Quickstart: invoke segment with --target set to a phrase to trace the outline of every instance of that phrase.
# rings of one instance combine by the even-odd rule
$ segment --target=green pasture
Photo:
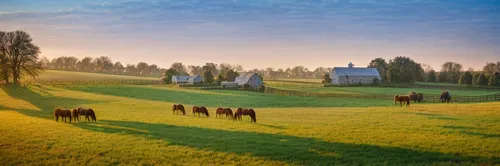
[[[25,87],[0,86],[0,165],[268,165],[500,165],[500,102],[495,102],[476,104],[416,104],[409,108],[390,106],[391,101],[326,99],[307,97],[289,97],[241,91],[204,91],[163,86],[47,86],[42,85]],[[71,108],[80,107],[95,108],[98,122],[81,122],[71,123],[55,122],[52,112],[55,107]],[[217,106],[230,107],[254,107],[257,114],[257,123],[251,123],[247,116],[240,122],[215,117],[215,110]],[[183,103],[189,108],[193,105],[207,105],[211,116],[207,118],[195,117],[189,112],[186,116],[172,114],[171,107],[172,103]]]
[[[95,73],[75,72],[69,71],[49,70],[45,70],[40,74],[38,79],[42,80],[59,81],[85,81],[104,80],[108,81],[115,80],[159,80],[159,78],[149,77],[130,76],[122,75],[103,74]]]

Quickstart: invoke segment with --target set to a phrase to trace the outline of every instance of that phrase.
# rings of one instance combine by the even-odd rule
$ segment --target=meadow
[[[215,91],[206,91],[162,86],[56,86],[35,85],[26,87],[2,86],[0,92],[0,165],[7,165],[334,165],[481,165],[500,165],[500,102],[473,104],[418,104],[408,108],[393,106],[391,101],[376,101],[329,99],[269,95],[253,92],[223,90]],[[55,122],[52,112],[55,107],[90,107],[96,109],[98,122],[83,122],[71,123]],[[243,122],[214,118],[215,109],[219,106],[230,107],[254,107],[257,112],[257,123],[250,123],[249,117],[244,117]],[[211,114],[209,118],[193,117],[189,111],[187,116],[173,115],[171,109],[172,103],[183,103],[189,107],[195,105],[207,105]]]
[[[116,80],[159,80],[159,78],[151,77],[128,76],[124,75],[102,74],[97,73],[75,72],[71,71],[49,70],[45,70],[40,74],[38,79],[41,80],[62,81],[84,81],[105,80],[111,81]]]

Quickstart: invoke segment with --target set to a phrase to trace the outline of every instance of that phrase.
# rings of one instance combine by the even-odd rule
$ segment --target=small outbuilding
[[[250,87],[254,89],[256,89],[263,84],[263,80],[261,79],[257,73],[250,72],[248,73],[243,72],[237,77],[236,77],[235,81],[238,85],[239,86],[246,86]]]

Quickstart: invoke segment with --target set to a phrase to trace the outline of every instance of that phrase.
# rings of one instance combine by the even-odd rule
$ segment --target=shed
[[[239,74],[241,75],[237,77],[236,78],[234,82],[235,82],[240,86],[244,86],[246,85],[254,89],[256,89],[263,84],[263,80],[261,79],[257,73],[250,72],[248,73],[243,72]]]

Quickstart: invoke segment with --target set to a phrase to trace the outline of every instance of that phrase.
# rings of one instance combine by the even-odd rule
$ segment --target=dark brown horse
[[[424,97],[423,93],[417,93],[417,101],[419,102],[423,102],[424,98]]]
[[[451,96],[449,92],[447,91],[443,91],[440,97],[440,101],[441,99],[443,103],[444,102],[449,103],[451,100]]]
[[[198,106],[194,106],[193,109],[193,116],[195,116],[195,114],[198,114],[199,117],[201,113],[202,114],[206,116],[207,117],[209,117],[209,114],[207,108],[203,106],[199,107]]]
[[[77,108],[76,108],[72,110],[72,116],[74,120],[75,121],[79,121],[79,113]]]
[[[404,103],[405,101],[406,107],[409,107],[410,105],[410,97],[405,95],[395,95],[394,97],[395,103],[396,106],[396,102],[399,102],[402,108],[403,101]]]
[[[218,117],[223,115],[224,113],[224,109],[220,107],[216,109],[216,118],[218,118]]]
[[[238,120],[242,121],[242,115],[247,115],[251,117],[251,121],[256,123],[256,114],[255,112],[252,108],[248,109],[238,108],[234,115],[233,122],[234,120]]]
[[[224,107],[223,112],[226,116],[226,120],[227,118],[231,118],[232,120],[233,116],[233,113],[231,109],[229,108],[225,108]]]
[[[96,121],[96,117],[95,112],[93,109],[89,108],[78,108],[79,115],[83,116],[84,114],[85,116],[85,121],[91,121],[90,117],[91,119],[92,117],[92,121]]]
[[[70,124],[72,120],[71,113],[71,111],[67,109],[56,108],[54,111],[54,115],[56,119],[57,122],[60,116],[62,121],[63,119],[65,123],[66,121],[67,123],[66,118],[70,118],[69,119]]]
[[[181,112],[184,116],[185,114],[185,109],[183,105],[181,104],[174,104],[172,107],[173,113],[176,114],[178,113],[176,112]]]
[[[410,92],[408,95],[411,101],[416,102],[417,102],[418,96],[416,92]]]

